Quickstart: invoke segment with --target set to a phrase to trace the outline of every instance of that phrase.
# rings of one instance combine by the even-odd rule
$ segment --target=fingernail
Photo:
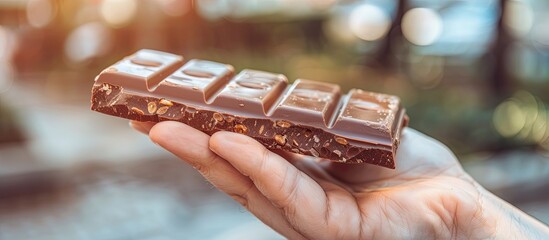
[[[250,138],[244,135],[230,132],[224,132],[222,136],[224,141],[231,144],[246,145],[250,143]]]
[[[243,135],[230,132],[218,132],[213,135],[215,139],[216,143],[215,145],[211,145],[209,146],[210,150],[217,154],[219,154],[218,149],[219,151],[219,147],[228,148],[235,148],[237,149],[245,145],[251,144],[248,138]]]

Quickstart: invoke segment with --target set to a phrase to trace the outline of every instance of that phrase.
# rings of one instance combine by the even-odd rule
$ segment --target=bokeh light
[[[26,13],[27,19],[30,25],[34,27],[40,28],[45,26],[49,24],[53,19],[55,15],[55,9],[50,0],[29,0],[27,3]]]
[[[100,8],[100,12],[103,19],[106,23],[112,27],[118,28],[123,27],[129,24],[133,20],[136,15],[138,6],[136,0],[104,0],[101,4]]]
[[[156,0],[159,5],[164,13],[169,16],[176,17],[182,16],[189,11],[190,5],[190,4],[189,0]]]
[[[11,87],[13,82],[12,75],[12,68],[9,60],[11,53],[10,49],[13,49],[14,41],[14,35],[12,31],[0,25],[0,93],[6,92]]]
[[[533,27],[531,31],[532,31],[532,40],[537,43],[542,45],[545,47],[549,47],[549,16],[545,15],[547,16],[541,16],[539,20]]]
[[[364,4],[354,9],[351,13],[349,19],[349,25],[352,32],[359,38],[363,40],[370,41],[378,40],[386,35],[390,28],[391,20],[387,13],[384,10],[377,6],[369,4]]]
[[[342,95],[354,88],[400,96],[410,118],[410,126],[442,142],[453,150],[466,168],[472,164],[480,166],[475,177],[503,179],[499,189],[488,189],[507,197],[520,196],[517,202],[543,202],[545,206],[534,209],[549,209],[549,194],[539,188],[547,188],[547,170],[540,177],[538,169],[549,169],[549,0],[472,0],[468,1],[412,0],[79,0],[0,0],[0,163],[7,174],[1,180],[0,197],[5,196],[0,213],[0,239],[77,239],[80,235],[93,239],[130,239],[152,233],[163,236],[189,236],[199,239],[240,239],[248,237],[259,239],[279,239],[258,236],[246,219],[262,224],[249,214],[235,211],[238,203],[225,204],[227,199],[204,182],[191,167],[178,166],[176,159],[127,127],[127,121],[90,111],[90,89],[95,77],[105,68],[142,48],[154,49],[184,56],[184,60],[203,59],[233,65],[236,73],[245,68],[284,74],[291,83],[299,78],[339,84]],[[160,190],[170,201],[159,198],[138,202],[138,208],[122,208],[100,194],[106,189],[110,192],[124,192],[125,187],[141,196],[157,196]],[[115,223],[137,222],[120,228],[88,207],[88,196],[102,196],[93,201],[102,211],[137,221],[119,221],[121,217],[113,218]],[[43,179],[59,177],[69,186],[51,191]],[[518,189],[544,195],[504,193]],[[162,208],[154,214],[143,214],[142,208],[155,211],[155,205]],[[514,186],[509,185],[518,175],[522,180]],[[239,238],[227,233],[242,233]],[[549,224],[549,212],[544,216]],[[55,196],[68,197],[66,201]]]
[[[351,44],[357,41],[357,37],[351,30],[349,24],[349,14],[346,12],[342,12],[337,14],[336,14],[326,21],[323,26],[323,30],[328,39],[336,43],[341,44]]]
[[[518,134],[523,128],[525,124],[526,120],[526,114],[522,110],[519,103],[514,100],[507,100],[497,106],[494,113],[493,118],[494,125],[496,129],[502,136],[507,137],[512,137]]]
[[[529,32],[532,27],[534,20],[534,14],[532,9],[528,3],[522,0],[512,0],[506,2],[504,9],[503,16],[503,23],[507,31],[516,37],[521,37],[525,35]]]
[[[494,112],[493,119],[494,126],[498,133],[504,137],[509,138],[513,137],[523,142],[543,145],[544,143],[548,141],[549,133],[549,124],[548,111],[543,101],[526,91],[519,91],[511,98],[506,100],[497,106]]]
[[[0,60],[2,60],[6,58],[7,53],[8,49],[9,33],[7,29],[1,25],[0,26]]]
[[[412,43],[417,45],[424,46],[430,45],[436,42],[439,38],[442,32],[443,28],[443,23],[441,18],[438,13],[431,9],[425,8],[414,8],[405,13],[402,19],[402,31],[405,38]]]
[[[224,0],[198,0],[194,2],[194,3],[200,15],[208,19],[214,20],[223,17],[229,10],[229,6],[228,1]]]
[[[101,56],[109,51],[111,40],[111,35],[108,29],[103,25],[97,22],[92,22],[79,26],[70,33],[65,43],[65,55],[73,62],[80,63],[95,57]]]

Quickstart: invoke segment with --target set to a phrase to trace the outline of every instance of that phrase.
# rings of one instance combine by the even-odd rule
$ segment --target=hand
[[[541,224],[506,205],[486,191],[464,172],[452,152],[439,142],[409,128],[404,130],[397,156],[397,169],[393,170],[367,164],[359,165],[346,165],[284,152],[273,153],[256,141],[244,135],[227,132],[219,132],[209,136],[184,124],[175,122],[163,122],[158,124],[131,122],[133,127],[149,135],[153,141],[187,162],[200,172],[212,184],[232,197],[265,223],[283,235],[291,239],[440,239],[510,237],[517,229],[512,218],[527,218],[524,222],[533,221],[542,234],[549,234]]]

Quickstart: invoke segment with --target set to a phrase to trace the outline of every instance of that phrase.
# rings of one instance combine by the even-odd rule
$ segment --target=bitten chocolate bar
[[[398,97],[355,89],[342,96],[339,85],[299,79],[290,85],[285,75],[246,69],[235,75],[235,69],[230,65],[210,61],[194,59],[184,63],[182,56],[151,50],[141,50],[102,71],[96,78],[92,90],[91,109],[103,113],[133,120],[157,122],[162,121],[180,121],[208,134],[220,131],[231,131],[247,135],[257,140],[270,149],[279,149],[345,163],[369,163],[395,169],[395,157],[402,129],[408,122]]]

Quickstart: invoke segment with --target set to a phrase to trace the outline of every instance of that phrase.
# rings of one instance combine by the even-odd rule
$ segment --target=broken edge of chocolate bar
[[[133,120],[154,122],[167,121],[178,121],[184,123],[210,135],[218,131],[230,131],[247,135],[255,139],[270,149],[281,149],[295,153],[329,159],[336,162],[353,163],[368,163],[394,169],[396,152],[399,144],[402,128],[407,125],[408,119],[398,97],[355,89],[342,96],[339,85],[299,79],[290,85],[284,75],[248,69],[242,71],[235,76],[232,65],[203,60],[193,59],[184,64],[182,56],[157,51],[143,49],[107,68],[96,77],[92,90],[91,109],[106,114]]]

